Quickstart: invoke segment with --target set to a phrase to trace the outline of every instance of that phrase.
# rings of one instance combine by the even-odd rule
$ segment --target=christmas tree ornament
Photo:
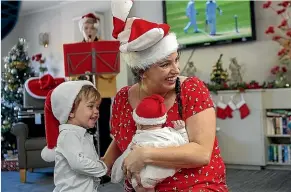
[[[239,109],[240,113],[241,120],[242,119],[243,119],[247,117],[250,113],[250,110],[247,104],[246,103],[245,98],[244,100],[243,94],[240,94],[241,100],[240,102],[236,104],[236,108]]]

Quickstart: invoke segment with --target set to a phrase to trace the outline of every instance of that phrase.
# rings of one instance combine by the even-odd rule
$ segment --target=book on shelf
[[[291,165],[291,144],[270,144],[268,150],[268,162],[276,163],[281,164],[287,164]]]
[[[268,110],[267,113],[267,122],[266,127],[267,131],[267,135],[284,135],[291,134],[291,131],[289,127],[288,129],[288,123],[290,123],[291,121],[291,117],[290,110]]]

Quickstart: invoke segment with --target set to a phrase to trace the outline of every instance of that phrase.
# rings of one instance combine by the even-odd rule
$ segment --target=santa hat
[[[24,85],[26,90],[30,96],[31,96],[38,99],[45,99],[47,95],[49,92],[60,84],[64,82],[65,82],[65,78],[55,78],[51,75],[49,74],[45,74],[47,75],[43,75],[41,78],[37,77],[32,77],[26,80]]]
[[[94,28],[98,29],[99,25],[100,19],[96,14],[92,13],[88,13],[88,14],[82,16],[79,22],[79,28],[82,33],[83,31],[83,27],[86,22],[90,21],[94,23]]]
[[[96,87],[89,81],[69,81],[61,84],[53,90],[49,92],[45,102],[45,122],[46,136],[47,146],[41,151],[41,156],[45,161],[50,162],[54,161],[55,157],[55,148],[57,143],[57,139],[59,134],[59,125],[67,123],[68,118],[73,106],[74,101],[76,97],[79,93],[81,89],[84,85],[90,85]]]
[[[124,59],[129,66],[133,68],[145,69],[151,65],[177,51],[178,47],[178,44],[175,33],[169,33],[170,27],[166,24],[159,24],[147,21],[136,17],[128,18],[129,13],[131,8],[133,4],[132,0],[127,0],[123,1],[117,0],[112,0],[111,5],[113,17],[113,21],[114,29],[112,35],[115,39],[119,40],[121,44],[120,48],[121,54]]]
[[[136,123],[142,125],[156,125],[163,124],[166,122],[167,116],[166,112],[166,108],[164,104],[164,98],[159,95],[155,94],[154,95],[144,98],[133,112],[133,118]]]

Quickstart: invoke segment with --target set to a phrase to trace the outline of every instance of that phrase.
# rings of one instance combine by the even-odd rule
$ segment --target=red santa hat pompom
[[[144,98],[133,112],[133,117],[134,121],[138,124],[145,125],[155,125],[164,124],[166,121],[167,117],[166,112],[166,108],[164,102],[164,98],[159,95],[155,94],[154,95]]]
[[[55,160],[55,149],[59,133],[59,125],[66,123],[68,119],[74,103],[75,99],[84,85],[90,85],[96,87],[89,81],[69,81],[63,83],[58,86],[53,90],[48,93],[45,103],[45,122],[46,136],[47,146],[43,149],[41,153],[41,157],[47,162],[51,162]]]
[[[84,24],[88,22],[89,23],[90,23],[94,24],[94,28],[98,29],[99,25],[100,19],[96,14],[92,13],[88,13],[88,14],[82,16],[79,22],[79,28],[82,33],[83,31]]]
[[[169,33],[170,27],[166,24],[159,24],[147,21],[136,17],[128,18],[129,13],[132,6],[132,0],[127,0],[123,1],[117,0],[112,0],[111,6],[112,10],[113,18],[114,29],[112,35],[115,39],[119,40],[121,44],[120,49],[122,56],[128,65],[133,68],[145,69],[152,64],[162,59],[175,52],[178,48],[178,44],[175,33]]]

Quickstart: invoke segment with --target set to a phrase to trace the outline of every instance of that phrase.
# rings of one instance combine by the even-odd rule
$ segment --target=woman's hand
[[[124,160],[122,170],[123,170],[125,175],[129,181],[130,181],[132,177],[134,177],[139,185],[140,185],[140,175],[139,177],[140,172],[145,165],[145,163],[147,147],[134,146],[133,145],[132,150],[129,154]]]
[[[101,157],[100,160],[104,162],[106,165],[108,169],[107,173],[105,174],[108,176],[112,175],[111,174],[111,168],[109,164],[104,157]]]

